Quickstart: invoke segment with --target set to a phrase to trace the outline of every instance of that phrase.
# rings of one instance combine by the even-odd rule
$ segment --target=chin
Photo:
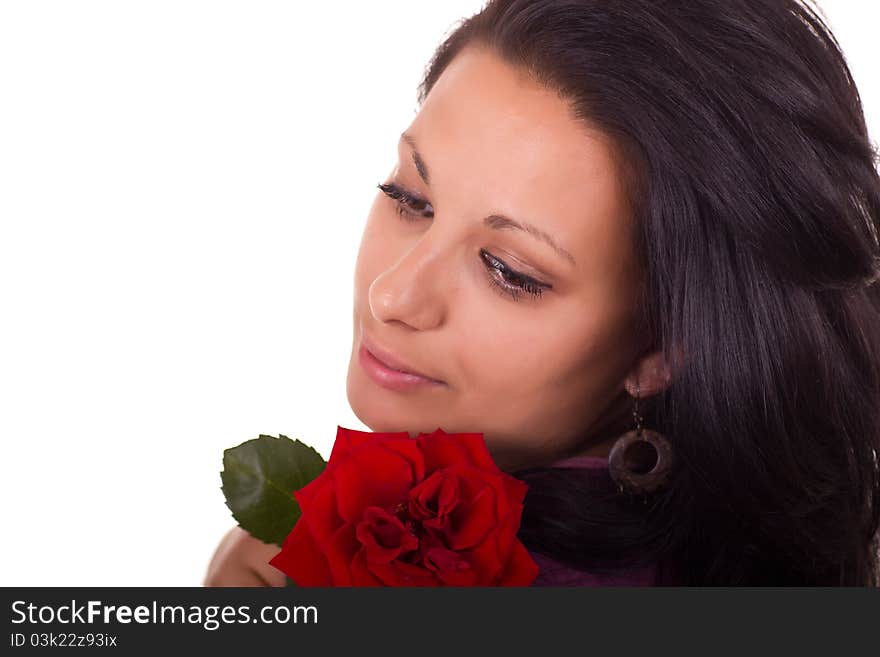
[[[400,428],[399,423],[395,423],[392,417],[389,422],[389,414],[376,399],[375,393],[371,394],[369,381],[365,381],[353,361],[349,368],[346,383],[346,392],[349,405],[355,416],[372,432],[395,432],[408,430]]]
[[[417,437],[419,433],[431,433],[439,427],[434,421],[422,419],[408,420],[405,414],[400,414],[400,404],[390,407],[377,401],[375,397],[354,385],[349,385],[348,390],[348,402],[354,415],[372,432],[391,433],[406,432],[413,438]]]
[[[414,435],[420,432],[429,432],[435,430],[436,426],[423,427],[431,424],[434,420],[426,420],[425,408],[413,403],[411,399],[399,396],[392,392],[387,392],[372,382],[362,370],[354,354],[350,362],[346,380],[346,392],[348,404],[357,418],[373,432],[396,432],[407,431]]]

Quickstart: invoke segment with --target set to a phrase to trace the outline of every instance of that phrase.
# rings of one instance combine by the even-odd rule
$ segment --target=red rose
[[[529,586],[536,577],[539,569],[517,536],[527,484],[500,470],[487,451],[482,433],[447,434],[440,429],[413,439],[406,433],[373,433],[339,428],[326,469],[312,482],[293,493],[303,513],[270,564],[282,571],[300,586]]]

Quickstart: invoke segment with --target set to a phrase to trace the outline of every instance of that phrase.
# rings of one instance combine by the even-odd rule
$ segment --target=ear
[[[629,394],[634,397],[638,394],[640,398],[648,397],[657,394],[665,389],[671,381],[671,369],[664,360],[662,352],[658,350],[647,353],[639,357],[635,364],[626,377],[624,384]]]

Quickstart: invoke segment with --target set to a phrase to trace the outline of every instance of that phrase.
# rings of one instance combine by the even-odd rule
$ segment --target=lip
[[[406,390],[421,386],[444,386],[445,382],[429,377],[412,369],[388,351],[374,344],[366,335],[362,334],[359,350],[359,360],[365,371],[379,384],[391,389],[400,390]]]

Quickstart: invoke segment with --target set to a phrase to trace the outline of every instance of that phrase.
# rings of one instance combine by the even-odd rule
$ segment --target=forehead
[[[610,138],[575,117],[568,101],[533,81],[528,75],[511,67],[491,51],[470,46],[452,60],[428,95],[407,133],[413,137],[431,173],[430,184],[438,203],[447,193],[492,210],[532,222],[553,234],[577,259],[597,247],[612,249],[624,234],[628,220],[616,153]]]

